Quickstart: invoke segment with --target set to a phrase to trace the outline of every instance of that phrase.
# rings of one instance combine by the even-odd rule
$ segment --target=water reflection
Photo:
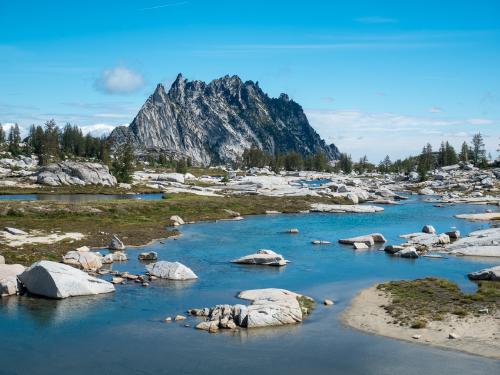
[[[103,302],[112,300],[113,296],[109,294],[74,297],[60,300],[48,299],[30,295],[20,296],[12,296],[0,299],[0,309],[2,313],[9,317],[22,316],[39,326],[48,326],[62,323],[66,321],[77,320],[86,316],[94,311],[98,311],[102,306]]]

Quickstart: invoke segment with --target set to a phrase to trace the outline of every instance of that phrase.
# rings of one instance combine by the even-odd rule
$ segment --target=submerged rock
[[[260,249],[256,253],[247,255],[239,258],[232,261],[232,263],[245,264],[257,265],[274,266],[285,266],[288,262],[282,255],[270,250],[264,249]]]
[[[156,252],[152,251],[150,252],[145,252],[141,253],[138,255],[138,259],[141,261],[154,261],[158,259],[158,255]]]
[[[186,266],[178,262],[159,261],[155,263],[147,265],[146,267],[150,275],[155,276],[161,278],[173,280],[190,280],[199,278],[192,270]]]
[[[50,261],[41,261],[34,264],[17,277],[30,293],[50,298],[60,299],[74,296],[91,295],[114,292],[115,290],[113,285],[106,281],[90,276],[84,272],[68,265],[63,264]]]

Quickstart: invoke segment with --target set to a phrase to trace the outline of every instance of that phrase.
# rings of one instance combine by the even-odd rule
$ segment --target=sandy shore
[[[342,315],[342,320],[347,326],[366,332],[406,341],[459,351],[491,358],[500,359],[500,315],[497,311],[496,316],[487,315],[476,317],[459,318],[454,316],[448,316],[442,321],[430,322],[426,328],[420,329],[413,329],[392,324],[393,318],[380,306],[388,304],[388,298],[384,292],[377,290],[375,285],[360,292],[353,300],[351,304]],[[459,336],[455,339],[449,339],[450,332]]]

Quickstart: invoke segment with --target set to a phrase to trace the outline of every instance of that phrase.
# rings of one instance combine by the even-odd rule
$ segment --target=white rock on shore
[[[109,171],[108,167],[102,164],[86,162],[79,162],[67,160],[59,163],[53,164],[40,168],[37,174],[37,183],[45,185],[55,186],[66,185],[92,185],[115,186],[117,183],[116,179]]]
[[[19,292],[18,283],[17,277],[25,270],[25,267],[19,264],[0,264],[0,295],[3,297],[17,294]]]

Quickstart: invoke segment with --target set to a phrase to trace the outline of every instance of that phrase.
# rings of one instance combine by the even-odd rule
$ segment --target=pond
[[[500,373],[499,361],[366,334],[344,326],[338,319],[353,297],[361,289],[384,280],[439,276],[454,280],[466,291],[473,292],[476,285],[467,279],[466,273],[482,268],[500,264],[500,259],[471,259],[463,257],[405,259],[392,257],[379,250],[358,251],[336,243],[339,238],[376,232],[382,232],[391,243],[402,242],[398,235],[421,230],[423,224],[433,224],[440,233],[454,227],[464,234],[489,226],[484,223],[463,221],[452,217],[458,213],[484,212],[487,206],[458,205],[439,208],[413,198],[397,206],[386,206],[384,212],[373,214],[310,214],[255,216],[242,220],[180,226],[183,236],[139,248],[128,249],[129,262],[112,265],[113,269],[143,274],[146,265],[137,261],[137,253],[148,250],[158,251],[160,260],[181,261],[199,275],[199,280],[187,282],[153,281],[147,288],[135,283],[117,286],[114,294],[57,301],[28,297],[3,298],[0,303],[0,374],[98,373],[125,374],[305,374],[473,374]],[[243,330],[239,332],[223,332],[213,335],[194,329],[195,317],[181,323],[164,323],[165,317],[184,313],[189,308],[199,308],[224,303],[242,302],[234,297],[241,290],[265,287],[280,287],[308,295],[319,301],[329,297],[336,302],[331,308],[319,305],[303,324],[272,329]],[[233,264],[228,261],[261,248],[274,249],[292,262],[283,268],[263,268]],[[315,246],[310,243],[312,239],[330,240],[333,245]],[[283,234],[288,228],[299,228],[298,235]]]

